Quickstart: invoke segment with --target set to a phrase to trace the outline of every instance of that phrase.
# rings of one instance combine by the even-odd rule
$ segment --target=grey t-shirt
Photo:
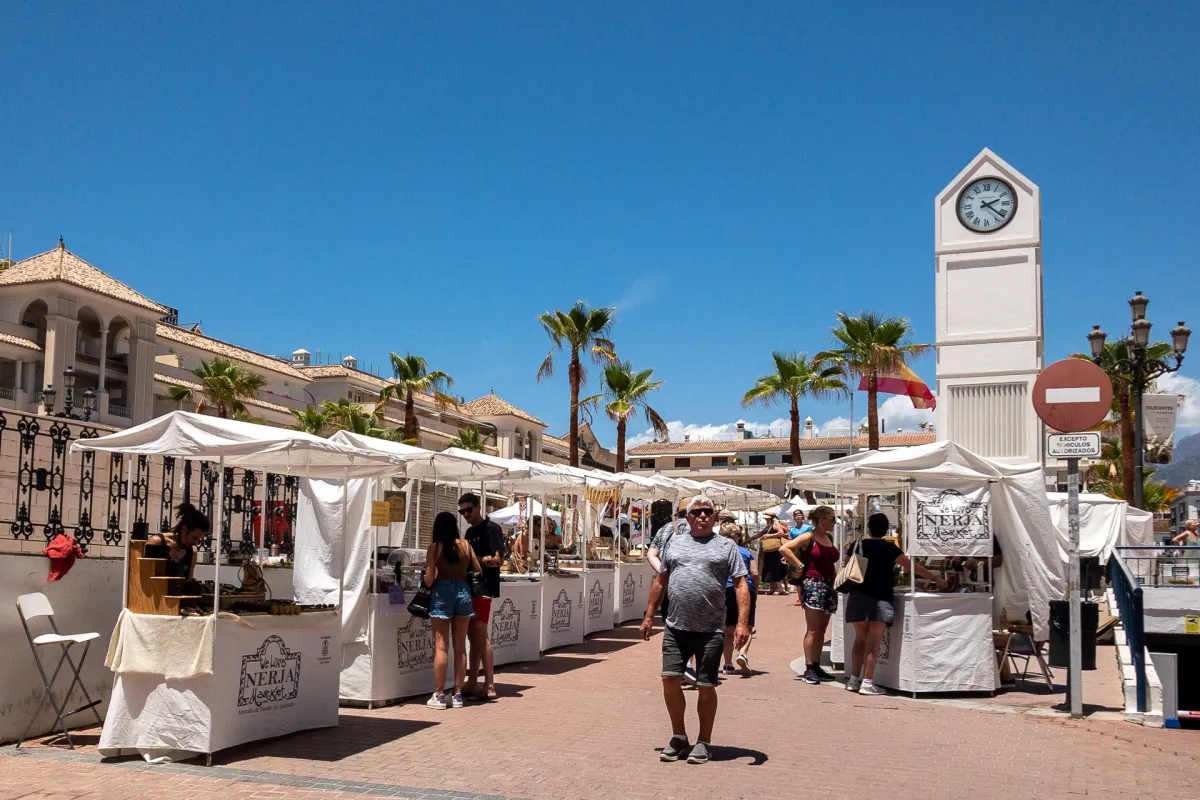
[[[655,548],[659,551],[660,555],[665,547],[668,540],[676,530],[676,525],[679,535],[690,535],[690,525],[686,520],[680,519],[667,524],[661,527],[654,535],[651,540],[650,547]]]
[[[715,534],[698,539],[689,533],[671,537],[661,558],[668,581],[668,591],[670,600],[666,625],[675,630],[694,632],[719,632],[724,630],[726,587],[728,580],[748,575],[746,565],[732,539]]]

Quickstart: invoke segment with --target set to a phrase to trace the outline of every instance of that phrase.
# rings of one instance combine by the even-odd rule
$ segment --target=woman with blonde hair
[[[800,535],[784,544],[780,551],[785,561],[797,570],[801,579],[800,588],[805,617],[806,629],[803,645],[806,669],[801,679],[810,684],[836,680],[834,676],[821,668],[820,664],[825,635],[831,616],[837,611],[838,595],[833,586],[838,566],[839,552],[833,541],[832,536],[836,521],[834,510],[828,506],[818,506],[809,513],[812,530]]]
[[[721,525],[720,534],[732,539],[738,547],[738,552],[747,568],[750,597],[750,611],[748,621],[752,634],[741,648],[734,647],[737,618],[737,600],[732,578],[727,580],[726,593],[726,615],[723,647],[724,665],[724,672],[729,675],[740,669],[744,675],[749,675],[750,671],[748,655],[752,640],[755,626],[757,587],[759,580],[757,565],[753,553],[745,547],[746,536],[739,524],[727,522]]]

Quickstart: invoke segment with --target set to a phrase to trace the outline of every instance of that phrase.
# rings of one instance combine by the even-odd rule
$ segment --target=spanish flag
[[[877,390],[882,393],[889,394],[904,395],[910,397],[914,407],[918,409],[936,409],[936,398],[926,384],[914,373],[904,365],[900,365],[898,373],[880,374],[877,378]],[[863,376],[858,387],[859,391],[866,391],[868,387],[867,377]]]

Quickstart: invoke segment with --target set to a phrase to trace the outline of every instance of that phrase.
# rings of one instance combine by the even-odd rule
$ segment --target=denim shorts
[[[430,616],[434,618],[445,619],[456,617],[464,617],[469,618],[473,616],[472,605],[469,587],[465,580],[458,579],[452,580],[437,579],[432,588],[430,610]]]

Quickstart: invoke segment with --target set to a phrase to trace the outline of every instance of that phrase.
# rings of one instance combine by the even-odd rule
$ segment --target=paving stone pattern
[[[658,679],[661,636],[643,644],[629,625],[549,655],[539,663],[501,670],[497,703],[437,712],[416,701],[375,711],[343,709],[339,728],[287,736],[218,754],[212,768],[192,763],[152,766],[135,759],[101,762],[94,750],[96,730],[80,734],[87,745],[73,752],[40,743],[22,751],[0,750],[0,800],[63,798],[219,799],[381,797],[491,800],[561,798],[811,798],[1078,798],[1082,796],[1200,798],[1197,732],[1156,730],[1096,717],[1077,722],[1053,714],[1014,714],[1007,708],[852,695],[838,685],[806,686],[789,668],[803,633],[802,612],[786,597],[761,597],[752,662],[759,674],[728,679],[722,686],[712,764],[658,763],[656,750],[670,737]],[[694,693],[689,692],[689,729],[695,735]]]

